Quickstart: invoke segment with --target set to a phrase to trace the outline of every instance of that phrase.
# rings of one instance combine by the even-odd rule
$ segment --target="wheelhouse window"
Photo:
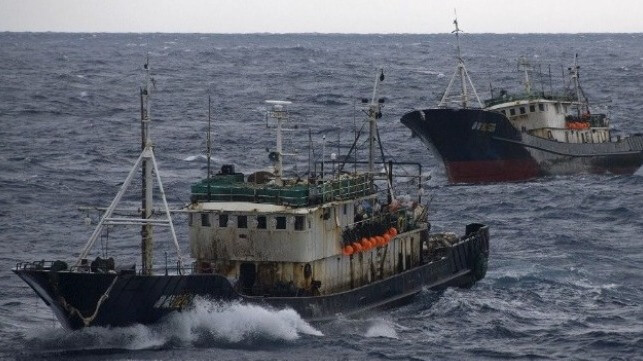
[[[511,116],[515,116],[516,115],[516,111],[515,108],[511,108],[510,110],[510,114]]]
[[[207,227],[211,226],[209,214],[207,213],[201,213],[201,226],[206,227]]]
[[[294,230],[301,231],[305,229],[305,217],[303,216],[295,216]]]
[[[545,110],[545,105],[541,103],[540,104],[539,102],[538,107],[541,112]]]
[[[226,214],[220,214],[219,217],[219,227],[224,228],[228,226],[228,215]]]
[[[257,219],[257,228],[260,229],[266,229],[267,227],[267,223],[266,216],[258,216]]]
[[[531,105],[529,106],[530,112],[535,112],[536,110],[535,105]]]
[[[276,229],[286,229],[286,217],[284,216],[277,216],[276,219]]]
[[[243,215],[239,215],[241,216],[237,216],[237,227],[240,228],[244,228],[242,229],[248,228],[247,223],[247,216]]]
[[[525,107],[521,107],[519,108],[520,110],[520,114],[525,114],[526,112],[526,111]]]

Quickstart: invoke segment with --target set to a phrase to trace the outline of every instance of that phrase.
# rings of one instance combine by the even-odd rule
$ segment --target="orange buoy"
[[[392,238],[390,234],[386,233],[384,233],[382,237],[385,239],[385,243],[388,243],[391,239]]]
[[[361,252],[362,251],[362,247],[358,242],[354,242],[352,245],[353,248],[355,253],[357,252]]]
[[[376,236],[377,242],[378,246],[381,246],[385,244],[385,239],[381,236]]]
[[[398,233],[397,229],[395,227],[391,227],[388,231],[388,233],[391,237],[395,237]]]
[[[370,236],[369,241],[372,245],[372,249],[373,248],[378,246],[378,239],[377,241],[376,237],[371,237]]]
[[[352,255],[354,251],[353,248],[349,245],[348,245],[343,248],[343,254],[346,255]]]
[[[360,242],[361,246],[362,246],[363,250],[367,250],[371,248],[370,243],[367,238],[362,238]]]

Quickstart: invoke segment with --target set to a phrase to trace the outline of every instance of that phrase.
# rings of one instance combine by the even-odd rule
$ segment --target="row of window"
[[[236,217],[236,227],[240,229],[248,229],[248,216],[244,215],[230,216],[226,214],[218,214],[218,228],[225,228],[231,226],[231,217]],[[260,216],[253,217],[254,222],[253,227],[257,229],[268,229],[268,217],[262,215]],[[286,230],[288,224],[286,216],[274,216],[274,229],[282,230]],[[294,216],[294,230],[300,231],[305,230],[305,216]],[[211,213],[201,213],[200,216],[201,226],[206,227],[211,227],[212,225],[210,218]],[[190,227],[193,223],[192,216],[190,218]]]
[[[515,116],[519,111],[519,114],[526,114],[526,107],[522,106],[521,107],[515,108],[510,108],[509,111],[509,115],[511,116]],[[545,104],[539,103],[538,106],[538,110],[542,112],[543,110],[544,112],[546,108]],[[533,104],[529,106],[529,112],[536,112],[536,106],[537,105]],[[507,115],[505,108],[501,110],[502,114]]]

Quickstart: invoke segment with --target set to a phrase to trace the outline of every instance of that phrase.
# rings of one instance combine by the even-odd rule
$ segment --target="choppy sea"
[[[455,69],[453,35],[269,35],[0,33],[0,359],[194,360],[339,360],[586,359],[643,360],[643,170],[632,176],[586,175],[541,178],[530,182],[482,185],[448,185],[439,161],[398,121],[402,114],[413,109],[435,105]],[[388,156],[400,161],[420,162],[429,179],[425,185],[434,230],[463,232],[465,224],[479,221],[491,225],[492,240],[488,276],[471,288],[422,292],[407,306],[321,324],[308,324],[291,310],[272,310],[248,305],[201,302],[191,311],[177,314],[156,325],[119,328],[93,328],[72,332],[62,330],[48,307],[9,270],[20,260],[60,259],[73,260],[89,237],[99,212],[80,208],[84,206],[108,206],[139,152],[139,89],[145,77],[141,67],[148,54],[155,83],[152,98],[152,135],[168,201],[175,209],[189,201],[189,185],[204,176],[208,93],[213,98],[213,165],[231,163],[246,174],[268,166],[267,148],[274,147],[273,131],[264,125],[265,99],[291,100],[291,123],[299,128],[287,134],[286,149],[292,151],[289,172],[303,174],[307,169],[308,129],[312,130],[317,158],[325,134],[328,148],[342,154],[353,139],[354,124],[361,124],[364,115],[355,109],[355,100],[370,96],[377,69],[383,67],[386,78],[380,89],[386,101],[379,127]],[[563,71],[579,53],[582,84],[596,111],[608,112],[617,133],[643,133],[643,34],[541,35],[463,35],[462,49],[470,74],[482,98],[489,98],[489,87],[520,89],[517,59],[524,56],[535,66],[534,86],[546,91],[561,88]],[[99,248],[120,259],[137,261],[137,229],[126,229],[101,238]],[[178,213],[175,220],[184,253],[188,253],[186,218]],[[156,259],[172,248],[158,231]],[[125,199],[133,204],[138,193]]]

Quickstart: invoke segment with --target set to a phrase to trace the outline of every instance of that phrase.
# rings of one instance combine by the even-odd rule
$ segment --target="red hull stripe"
[[[518,159],[513,160],[489,160],[467,161],[452,161],[445,164],[448,178],[450,182],[457,183],[482,183],[489,182],[518,181],[530,179],[540,176],[540,169],[536,162],[532,160]]]

